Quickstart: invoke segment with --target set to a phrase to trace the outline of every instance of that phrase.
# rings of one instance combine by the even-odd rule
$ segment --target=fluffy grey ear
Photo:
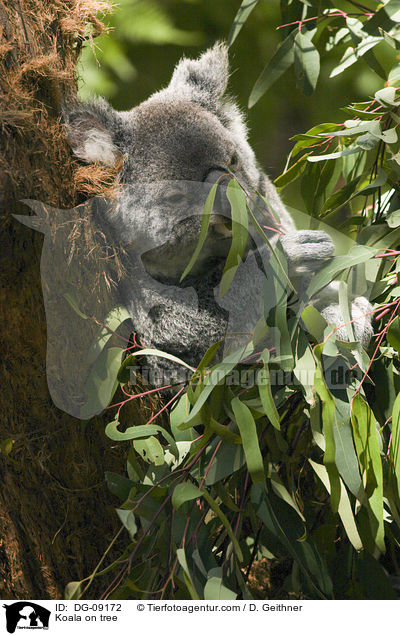
[[[99,98],[90,102],[76,102],[64,105],[63,114],[68,141],[75,156],[87,163],[100,163],[107,166],[116,167],[121,161],[123,152],[114,144],[114,136],[118,129],[117,113],[113,110],[105,100]]]
[[[166,91],[180,98],[195,102],[211,110],[216,110],[218,102],[226,90],[229,74],[228,50],[227,46],[222,43],[218,43],[209,49],[196,60],[192,60],[183,58],[176,67],[169,85]]]

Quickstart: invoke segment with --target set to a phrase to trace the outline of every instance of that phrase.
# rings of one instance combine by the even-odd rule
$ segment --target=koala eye
[[[239,157],[237,152],[235,152],[232,156],[228,164],[228,168],[231,170],[234,170],[238,168],[239,164]]]
[[[170,204],[178,204],[184,201],[185,197],[185,196],[181,191],[177,190],[176,191],[172,191],[165,196],[165,201]]]

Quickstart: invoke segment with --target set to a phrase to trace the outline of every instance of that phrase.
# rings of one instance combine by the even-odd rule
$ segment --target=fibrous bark
[[[83,579],[91,573],[119,526],[114,511],[116,503],[105,487],[104,470],[122,469],[121,453],[110,445],[104,435],[104,421],[98,417],[83,428],[79,422],[58,410],[51,402],[46,383],[46,328],[39,268],[43,236],[14,220],[12,213],[25,214],[29,211],[19,200],[29,198],[60,208],[72,208],[89,196],[102,193],[114,185],[117,170],[79,165],[72,157],[66,141],[60,114],[60,104],[76,95],[75,67],[82,41],[95,35],[104,28],[96,15],[108,6],[101,0],[0,0],[0,209],[0,332],[1,336],[0,379],[0,597],[4,599],[32,599],[61,598],[66,582]],[[149,417],[144,405],[136,418]],[[91,587],[92,597],[103,588]],[[60,323],[60,339],[64,328]]]

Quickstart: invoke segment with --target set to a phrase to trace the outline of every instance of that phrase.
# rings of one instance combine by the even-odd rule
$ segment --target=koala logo
[[[13,634],[16,629],[48,629],[50,616],[51,612],[45,608],[35,603],[19,601],[11,604],[4,604],[3,606],[6,612],[6,628],[8,633]]]

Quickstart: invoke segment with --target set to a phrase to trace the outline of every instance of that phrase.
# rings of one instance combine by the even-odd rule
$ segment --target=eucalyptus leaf
[[[335,257],[316,274],[311,281],[307,291],[307,296],[310,298],[321,289],[330,283],[339,272],[359,264],[365,262],[374,257],[377,252],[376,249],[363,245],[355,244],[349,251],[348,255],[339,256]]]
[[[109,404],[118,386],[118,371],[120,367],[123,349],[118,347],[109,347],[101,352],[92,366],[87,380],[85,384],[85,391],[87,395],[87,402],[81,407],[80,414],[81,419],[87,419],[103,411]]]
[[[129,534],[132,539],[134,538],[137,532],[137,527],[134,514],[131,510],[117,509],[116,511],[120,520],[124,526],[128,531]]]
[[[389,455],[390,459],[390,481],[393,485],[397,499],[397,503],[400,509],[400,393],[397,397],[393,406],[390,453]]]
[[[219,297],[221,298],[228,290],[235,275],[236,271],[242,260],[246,248],[248,237],[248,223],[246,199],[242,189],[239,185],[237,181],[233,180],[228,185],[226,194],[231,206],[232,230],[232,239],[231,246],[226,261],[219,288]]]
[[[376,422],[372,411],[366,401],[358,394],[353,397],[352,408],[352,418],[354,439],[357,453],[362,473],[365,474],[366,479],[365,490],[369,505],[368,508],[371,532],[377,547],[383,554],[386,551],[384,539],[385,534],[383,516],[383,477],[382,466],[377,436]]]
[[[318,51],[312,42],[308,33],[297,32],[294,41],[294,62],[295,72],[303,91],[307,95],[311,95],[316,86],[319,75],[320,67],[320,59]]]
[[[240,431],[244,451],[249,472],[254,483],[265,480],[263,460],[260,450],[256,426],[254,419],[249,408],[237,398],[234,398],[231,404],[235,417],[236,422]]]
[[[237,598],[237,594],[223,585],[221,578],[216,577],[212,577],[208,579],[204,589],[204,600],[234,600]]]
[[[250,108],[256,104],[257,102],[284,72],[294,64],[294,40],[296,35],[296,31],[292,31],[284,41],[279,46],[277,50],[258,78],[252,90],[249,98],[248,107]]]
[[[234,19],[234,21],[230,33],[228,37],[228,45],[231,46],[235,40],[250,14],[258,3],[259,0],[243,0]]]
[[[172,497],[172,504],[174,508],[179,509],[181,505],[188,501],[195,499],[201,498],[201,492],[195,485],[190,482],[186,482],[177,485],[174,489]]]

